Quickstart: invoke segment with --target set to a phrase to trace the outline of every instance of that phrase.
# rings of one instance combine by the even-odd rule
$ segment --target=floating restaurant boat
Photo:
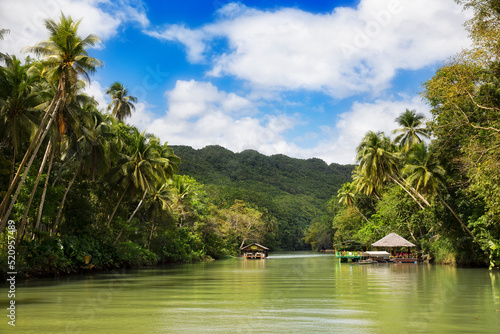
[[[267,257],[267,253],[270,249],[266,247],[256,243],[253,243],[241,248],[243,255],[246,259],[264,259]]]
[[[366,245],[353,240],[348,240],[335,245],[335,254],[338,259],[340,263],[343,262],[356,262],[362,260],[363,256],[362,255],[363,251],[366,250]]]
[[[372,244],[372,246],[377,247],[382,247],[388,249],[390,249],[393,254],[390,261],[397,263],[417,263],[418,259],[417,256],[411,253],[410,250],[411,247],[415,247],[415,245],[402,237],[395,233],[390,233],[390,234]],[[408,251],[405,253],[401,252],[399,253],[395,253],[395,249],[401,249],[406,247]]]

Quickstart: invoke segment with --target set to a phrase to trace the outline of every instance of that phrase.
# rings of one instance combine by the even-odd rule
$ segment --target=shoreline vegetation
[[[102,63],[87,53],[99,40],[94,34],[82,38],[78,33],[79,22],[62,14],[59,21],[45,20],[50,38],[22,50],[31,54],[23,61],[0,51],[0,232],[0,272],[6,276],[9,248],[15,248],[17,276],[27,278],[173,263],[200,261],[238,255],[241,245],[257,242],[276,250],[325,250],[340,242],[353,239],[368,244],[393,231],[416,244],[420,254],[430,254],[435,262],[498,268],[500,264],[500,74],[500,7],[491,1],[456,1],[475,13],[466,25],[474,45],[439,68],[423,86],[422,96],[431,106],[432,118],[427,120],[415,110],[406,110],[397,118],[393,141],[387,134],[370,131],[365,136],[356,151],[356,166],[327,165],[318,159],[301,160],[280,156],[267,157],[251,150],[236,154],[218,147],[195,150],[185,147],[172,148],[155,136],[124,123],[134,110],[136,100],[121,82],[114,82],[106,92],[112,101],[108,106],[100,106],[82,91]],[[10,31],[0,28],[0,39]]]

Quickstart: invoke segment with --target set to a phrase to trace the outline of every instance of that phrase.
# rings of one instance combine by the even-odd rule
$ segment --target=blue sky
[[[93,33],[102,38],[102,45],[90,51],[91,55],[104,61],[105,66],[97,71],[88,90],[104,107],[109,101],[103,92],[114,81],[121,81],[138,100],[136,111],[127,122],[153,133],[173,145],[189,145],[197,148],[217,144],[234,151],[253,149],[268,155],[283,154],[300,158],[318,157],[330,163],[354,163],[355,148],[367,130],[391,132],[396,126],[393,120],[407,108],[415,109],[429,116],[429,107],[420,99],[421,84],[431,77],[439,65],[470,44],[463,26],[469,14],[465,12],[451,0],[430,0],[286,1],[266,0],[244,1],[156,0],[152,1],[52,0],[43,3],[35,0],[0,1],[0,26],[12,31],[0,44],[0,50],[19,55],[22,48],[47,38],[42,20],[48,17],[57,19],[61,11],[76,19],[83,18],[80,28],[81,35]]]

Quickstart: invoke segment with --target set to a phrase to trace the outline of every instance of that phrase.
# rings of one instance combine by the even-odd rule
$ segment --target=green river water
[[[333,255],[308,252],[272,253],[267,260],[245,260],[241,258],[128,271],[120,271],[75,277],[16,282],[16,327],[9,326],[5,307],[0,326],[0,333],[256,333],[500,333],[500,275],[498,271],[423,264],[378,264],[372,265],[340,264]],[[8,301],[6,290],[2,285],[1,305],[7,305]]]

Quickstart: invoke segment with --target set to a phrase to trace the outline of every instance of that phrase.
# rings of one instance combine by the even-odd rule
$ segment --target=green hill
[[[332,196],[336,194],[341,184],[350,180],[353,165],[326,164],[323,160],[313,158],[307,160],[292,158],[282,155],[265,156],[253,150],[247,150],[240,153],[234,153],[219,146],[208,146],[199,150],[186,146],[171,146],[181,159],[179,174],[188,175],[205,185],[209,194],[218,206],[231,206],[236,199],[244,200],[248,205],[256,207],[272,216],[276,222],[276,232],[268,238],[267,244],[276,249],[290,250],[295,249],[304,249],[306,246],[302,240],[304,231],[310,224],[313,219],[318,218],[326,214],[326,203]]]

